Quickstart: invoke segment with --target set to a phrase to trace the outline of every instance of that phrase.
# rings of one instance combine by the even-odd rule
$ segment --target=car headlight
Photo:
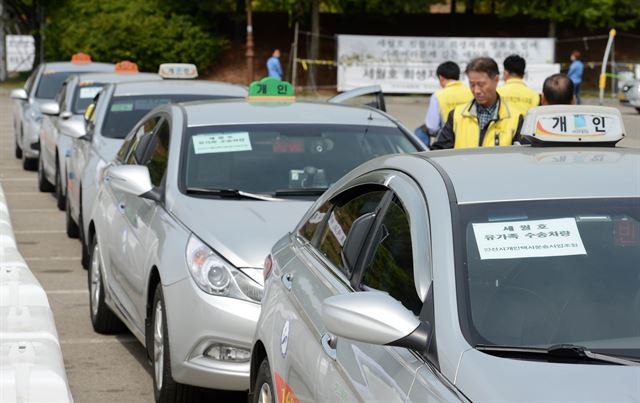
[[[199,239],[195,235],[191,234],[187,244],[186,253],[187,266],[192,277],[200,289],[209,294],[234,298],[254,302],[260,302],[263,294],[263,287],[244,273],[239,269],[232,266]]]

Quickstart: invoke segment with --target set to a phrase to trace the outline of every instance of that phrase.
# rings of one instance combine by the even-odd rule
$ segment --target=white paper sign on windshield
[[[102,89],[102,87],[83,87],[81,88],[80,89],[80,98],[85,99],[93,99]]]
[[[200,134],[192,137],[194,148],[195,155],[202,154],[219,153],[245,151],[251,151],[252,149],[248,132],[231,132],[229,133],[207,134]]]
[[[560,218],[556,219],[494,222],[490,223],[473,223],[473,229],[481,260],[494,259],[503,259],[560,256],[585,255],[586,252],[578,230],[575,218]]]

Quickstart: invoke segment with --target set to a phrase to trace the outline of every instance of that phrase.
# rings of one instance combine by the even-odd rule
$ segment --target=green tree
[[[167,2],[159,0],[113,0],[97,2],[87,2],[83,0],[69,0],[52,12],[48,29],[47,53],[50,58],[66,60],[74,53],[80,51],[90,54],[94,60],[117,62],[126,59],[136,62],[143,71],[155,71],[160,63],[169,62],[180,62],[195,63],[201,72],[212,64],[219,53],[227,44],[227,40],[206,30],[204,24],[195,17],[179,13]]]

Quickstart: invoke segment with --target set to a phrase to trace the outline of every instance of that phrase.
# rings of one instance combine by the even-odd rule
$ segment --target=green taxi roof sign
[[[291,101],[295,100],[294,91],[292,85],[288,82],[279,80],[272,77],[267,77],[257,81],[252,82],[249,87],[249,94],[247,98],[249,100],[266,100],[287,101]]]
[[[535,145],[565,145],[612,146],[624,137],[625,131],[620,110],[611,107],[584,105],[551,105],[532,108],[528,111],[522,126],[521,134],[526,137]]]

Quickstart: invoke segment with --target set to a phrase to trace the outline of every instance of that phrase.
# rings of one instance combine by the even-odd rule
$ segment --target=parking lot
[[[68,239],[64,230],[64,213],[58,210],[51,194],[37,192],[36,172],[24,172],[19,161],[14,158],[14,144],[11,118],[12,102],[9,98],[7,90],[1,90],[0,99],[0,181],[4,189],[10,210],[18,246],[30,267],[47,292],[54,313],[71,390],[76,402],[146,402],[153,401],[151,369],[142,345],[129,333],[112,336],[97,335],[93,330],[89,318],[87,283],[87,272],[80,266],[80,243],[76,240]],[[419,125],[425,111],[426,97],[392,97],[387,100],[389,112],[400,119],[410,130]],[[640,115],[632,108],[622,107],[622,111],[628,135],[619,145],[640,148]],[[245,401],[246,395],[226,395],[223,401]],[[617,101],[610,101],[610,105],[617,105]]]

